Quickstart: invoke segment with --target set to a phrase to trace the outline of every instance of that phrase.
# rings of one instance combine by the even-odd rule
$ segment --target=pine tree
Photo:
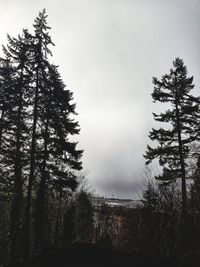
[[[69,90],[65,90],[65,85],[61,79],[56,67],[49,63],[48,55],[52,55],[48,46],[53,44],[50,36],[48,32],[50,28],[47,24],[46,20],[47,16],[44,9],[35,20],[34,26],[35,34],[32,38],[33,40],[33,48],[35,55],[32,65],[34,66],[35,92],[33,99],[32,118],[33,116],[30,162],[30,170],[28,182],[28,188],[26,212],[25,231],[24,257],[27,258],[30,251],[30,244],[31,240],[30,235],[31,231],[30,224],[31,206],[32,192],[34,183],[38,183],[37,190],[37,194],[35,214],[35,236],[36,234],[35,244],[37,249],[42,249],[45,239],[45,226],[47,219],[47,201],[46,197],[49,185],[53,186],[59,193],[62,198],[62,190],[75,189],[77,185],[76,176],[73,170],[79,170],[82,168],[80,159],[83,151],[76,150],[77,143],[68,141],[69,135],[79,134],[79,124],[69,117],[76,114],[75,109],[75,104],[71,104],[72,94]]]
[[[45,196],[48,190],[48,186],[50,185],[59,192],[59,196],[62,197],[62,191],[70,189],[74,191],[77,185],[76,175],[75,175],[73,170],[79,170],[82,168],[81,163],[79,160],[82,154],[82,151],[76,149],[77,143],[69,142],[68,138],[69,135],[78,134],[80,129],[79,128],[78,123],[69,118],[69,116],[75,114],[75,105],[70,103],[72,99],[72,94],[69,90],[65,90],[65,86],[62,81],[56,67],[50,64],[49,67],[46,71],[44,79],[46,82],[46,86],[44,92],[43,101],[41,101],[43,108],[39,113],[39,116],[43,122],[43,128],[40,133],[41,141],[39,142],[41,147],[37,154],[38,159],[38,165],[41,172],[41,177],[39,180],[38,191],[36,205],[37,205],[36,220],[37,241],[38,245],[44,243],[45,221],[45,213],[47,201]]]
[[[38,250],[44,247],[49,216],[48,197],[52,191],[57,197],[58,203],[57,212],[58,216],[57,225],[63,220],[62,209],[68,192],[76,189],[78,183],[75,172],[82,168],[81,156],[83,151],[76,148],[77,143],[69,140],[71,135],[77,135],[80,130],[78,123],[70,117],[76,115],[75,109],[76,105],[72,103],[73,95],[70,91],[66,89],[56,66],[50,64],[48,56],[52,54],[48,46],[53,44],[48,32],[49,28],[46,21],[47,16],[44,9],[34,21],[34,35],[25,30],[16,38],[12,38],[8,35],[8,46],[3,48],[4,58],[0,58],[0,190],[7,193],[11,197],[12,203],[10,213],[10,249],[13,262],[19,262],[22,258],[27,259],[32,251],[33,239]],[[32,231],[33,223],[35,232]]]
[[[142,198],[142,202],[144,206],[144,208],[148,210],[153,213],[155,213],[159,211],[159,194],[157,185],[155,185],[152,181],[148,181],[148,182],[146,190],[143,191]]]
[[[193,183],[191,187],[191,197],[192,211],[194,215],[198,221],[197,223],[199,226],[200,218],[200,156],[198,156],[196,167],[195,171],[192,176],[193,180]]]
[[[24,259],[28,258],[30,253],[31,239],[31,216],[32,196],[33,184],[35,179],[36,167],[36,159],[37,135],[39,120],[38,116],[40,101],[40,96],[42,93],[42,89],[44,85],[43,80],[43,73],[45,69],[48,54],[51,54],[50,49],[49,51],[48,45],[53,44],[47,30],[51,28],[47,26],[46,19],[47,15],[45,14],[45,10],[42,11],[44,12],[40,12],[38,17],[35,19],[34,24],[35,35],[32,38],[33,59],[32,60],[33,71],[32,73],[34,81],[35,86],[34,91],[32,114],[32,133],[30,149],[30,168],[28,182],[28,187],[27,196],[25,218],[24,233]]]
[[[10,121],[9,117],[12,112],[13,92],[14,82],[14,74],[15,72],[12,65],[11,61],[7,58],[1,58],[0,61],[0,113],[1,111],[0,120],[0,175],[0,192],[7,195],[8,197],[11,193],[12,189],[12,184],[11,186],[12,180],[8,179],[9,175],[9,168],[5,169],[4,162],[6,158],[6,156],[3,152],[7,146],[6,142],[7,142],[5,137],[8,135],[8,130],[10,126]]]
[[[23,185],[22,168],[25,168],[26,162],[26,144],[25,140],[28,133],[28,128],[26,124],[26,110],[28,106],[27,99],[27,92],[28,88],[27,86],[30,82],[30,78],[28,75],[27,63],[29,59],[28,56],[27,32],[25,29],[22,36],[18,36],[18,39],[12,38],[8,35],[8,43],[7,48],[3,47],[5,58],[4,63],[9,61],[12,67],[12,76],[6,77],[5,84],[9,84],[9,92],[4,92],[3,96],[4,98],[4,102],[3,115],[7,110],[6,123],[4,126],[5,133],[3,137],[4,143],[1,150],[2,154],[2,163],[7,166],[5,176],[13,182],[13,196],[11,214],[11,234],[12,238],[11,247],[11,256],[14,262],[20,260],[22,243],[22,221]],[[6,71],[7,68],[3,69]],[[1,138],[2,140],[2,133]]]
[[[13,83],[12,76],[14,71],[11,63],[9,59],[7,58],[8,59],[1,58],[0,61],[0,109],[1,113],[0,120],[0,150],[2,146],[2,137],[5,126],[5,120],[6,114],[8,110],[9,102],[9,97],[11,88]]]
[[[79,242],[88,243],[92,241],[93,229],[93,211],[90,198],[88,194],[86,192],[82,191],[78,194],[76,201],[75,216],[74,214],[75,224],[75,228],[76,240]]]
[[[156,177],[163,181],[168,181],[181,178],[182,186],[182,207],[183,221],[186,217],[186,161],[190,153],[189,144],[197,139],[197,129],[199,106],[199,102],[200,98],[192,96],[189,92],[194,88],[193,81],[193,77],[187,77],[187,69],[182,60],[177,57],[173,63],[173,68],[171,69],[169,74],[164,75],[161,80],[153,78],[154,89],[152,96],[154,102],[168,103],[166,112],[158,114],[153,113],[154,119],[159,122],[164,123],[169,126],[166,128],[152,129],[149,134],[150,140],[158,142],[158,146],[154,148],[148,145],[146,153],[144,156],[148,164],[155,158],[159,158],[159,164],[164,167],[163,170],[163,175]]]
[[[75,212],[75,203],[71,202],[73,203],[68,204],[68,205],[64,213],[63,231],[63,241],[64,245],[70,245],[74,241],[75,227],[75,222],[74,218]]]

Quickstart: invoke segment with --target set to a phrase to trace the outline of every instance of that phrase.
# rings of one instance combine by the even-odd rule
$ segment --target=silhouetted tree
[[[33,53],[32,66],[34,67],[32,72],[34,85],[34,89],[32,123],[32,131],[30,155],[30,167],[28,183],[27,199],[26,203],[25,222],[24,231],[25,235],[24,242],[24,258],[29,258],[30,248],[31,222],[30,218],[31,214],[31,205],[32,195],[33,183],[35,179],[36,167],[36,159],[35,159],[37,140],[37,134],[39,119],[38,117],[40,100],[41,94],[43,93],[42,90],[45,85],[43,77],[43,73],[45,69],[46,65],[47,56],[51,53],[48,47],[49,45],[53,44],[47,30],[51,28],[47,26],[46,19],[47,15],[45,14],[45,10],[42,11],[44,12],[40,12],[38,17],[35,19],[34,24],[35,35],[32,38],[32,45]]]
[[[75,216],[75,203],[73,203],[67,207],[64,215],[63,232],[63,241],[64,245],[68,245],[72,244],[72,243],[75,239]]]
[[[161,201],[159,191],[157,185],[157,184],[152,181],[148,181],[147,188],[143,191],[142,200],[144,207],[144,223],[145,225],[144,230],[145,242],[143,242],[143,248],[142,248],[145,254],[146,253],[151,255],[159,254],[160,236],[160,209]]]
[[[192,177],[193,179],[193,183],[191,187],[191,196],[192,206],[196,211],[194,212],[197,212],[200,216],[200,156],[198,156],[197,165],[196,164],[196,169]]]
[[[38,167],[40,175],[37,194],[36,205],[36,229],[38,229],[36,236],[41,246],[44,240],[43,235],[45,231],[44,227],[45,223],[46,197],[46,193],[50,184],[53,188],[59,192],[59,201],[58,210],[60,210],[60,206],[62,201],[63,191],[71,189],[73,191],[75,190],[78,183],[74,171],[81,170],[83,165],[80,160],[83,150],[76,150],[77,142],[69,142],[69,136],[72,135],[78,134],[80,130],[78,123],[69,117],[72,115],[76,115],[75,108],[75,104],[71,104],[72,98],[72,94],[69,90],[65,90],[65,86],[58,72],[57,67],[46,62],[45,68],[42,73],[42,83],[40,97],[38,101],[40,103],[38,111],[38,121],[40,121],[40,130],[37,134],[37,147],[36,156],[37,162],[36,166]]]
[[[193,180],[191,187],[190,194],[191,192],[190,201],[190,215],[192,219],[191,227],[192,232],[190,234],[190,240],[192,241],[190,245],[194,246],[193,247],[193,248],[198,249],[200,248],[200,241],[199,243],[200,237],[200,156],[198,156],[196,167],[192,176],[192,180]]]
[[[7,48],[3,47],[5,58],[4,63],[9,61],[12,67],[12,77],[11,75],[5,79],[5,85],[9,84],[9,96],[8,92],[4,92],[4,106],[3,110],[4,118],[7,110],[6,123],[4,126],[6,132],[3,137],[4,141],[4,145],[0,148],[3,155],[2,159],[3,163],[7,165],[7,172],[9,169],[8,179],[12,178],[13,184],[13,195],[11,215],[11,234],[12,238],[11,247],[11,253],[13,261],[17,261],[21,258],[22,238],[22,221],[23,187],[22,168],[25,169],[27,162],[27,145],[28,127],[26,122],[27,116],[28,101],[27,100],[29,85],[31,81],[31,77],[29,75],[29,67],[27,63],[29,59],[28,43],[29,39],[27,37],[28,32],[25,29],[22,36],[18,36],[18,39],[12,38],[8,35],[8,43]],[[6,66],[4,72],[9,68]],[[2,133],[1,138],[2,140]]]
[[[53,45],[48,30],[50,29],[46,21],[47,16],[44,9],[34,21],[34,35],[25,30],[22,35],[12,39],[8,34],[8,46],[3,48],[4,58],[0,58],[0,190],[0,194],[6,193],[11,200],[10,217],[10,254],[13,262],[19,262],[22,258],[22,249],[24,259],[29,258],[33,244],[39,252],[43,249],[48,240],[50,226],[47,224],[50,220],[49,211],[49,206],[55,196],[57,205],[52,206],[56,215],[55,232],[60,238],[60,226],[63,222],[63,210],[69,191],[74,191],[79,183],[75,172],[81,170],[82,166],[81,158],[83,151],[76,148],[78,142],[70,142],[70,136],[78,134],[80,130],[78,123],[71,116],[76,115],[75,109],[76,105],[72,103],[73,95],[70,91],[66,89],[56,66],[50,64],[48,56],[52,54],[48,45]]]
[[[82,191],[77,195],[75,214],[75,228],[76,240],[80,242],[87,243],[92,241],[93,229],[93,211],[89,197],[87,193],[83,191]]]
[[[0,61],[0,109],[1,113],[0,120],[0,150],[2,146],[2,135],[6,125],[6,116],[9,109],[9,98],[11,93],[13,82],[13,74],[14,70],[10,61],[10,59],[6,58],[1,58]]]
[[[4,193],[8,195],[12,194],[12,180],[13,176],[9,174],[10,168],[4,168],[5,164],[10,167],[10,157],[12,153],[7,153],[8,147],[12,148],[12,144],[10,147],[9,137],[8,137],[10,132],[9,129],[11,124],[13,124],[13,120],[10,118],[13,111],[12,109],[12,105],[14,98],[13,90],[15,82],[14,78],[15,72],[10,59],[6,58],[1,58],[0,61],[0,108],[1,112],[0,125],[0,172],[0,185],[1,193]]]
[[[179,191],[175,183],[173,182],[167,185],[165,185],[149,181],[147,187],[144,191],[142,200],[144,207],[144,225],[140,225],[143,229],[144,235],[143,247],[141,249],[146,253],[154,254],[159,253],[159,255],[167,257],[177,255],[180,249],[180,218],[181,210],[179,198]]]
[[[199,98],[191,95],[190,92],[193,88],[193,77],[187,77],[187,69],[182,60],[177,57],[173,63],[174,68],[170,70],[170,73],[163,76],[161,80],[153,78],[154,89],[152,96],[154,102],[168,103],[166,112],[158,114],[153,113],[154,119],[159,122],[167,123],[169,124],[168,128],[152,129],[149,135],[150,139],[159,143],[157,147],[153,148],[148,145],[145,157],[147,161],[146,164],[150,163],[153,159],[158,158],[161,166],[164,166],[162,175],[157,178],[163,181],[169,181],[180,178],[182,182],[182,207],[183,221],[185,221],[186,215],[186,162],[189,152],[189,144],[197,139],[197,130],[199,106]]]
[[[145,208],[151,211],[152,212],[158,212],[159,210],[159,195],[158,190],[156,186],[153,181],[148,181],[147,188],[143,191],[142,198],[142,202]]]

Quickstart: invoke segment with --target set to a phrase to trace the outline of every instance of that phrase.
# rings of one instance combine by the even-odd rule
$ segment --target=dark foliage
[[[154,119],[159,122],[168,124],[168,128],[151,129],[149,136],[152,141],[157,141],[158,143],[157,147],[153,148],[148,145],[146,153],[144,156],[148,165],[153,159],[158,158],[160,166],[163,166],[163,174],[156,178],[166,183],[181,178],[182,188],[182,203],[183,227],[185,227],[187,214],[187,200],[186,177],[187,172],[186,168],[187,166],[186,161],[190,154],[190,144],[198,139],[199,125],[199,108],[200,98],[191,95],[191,91],[194,87],[193,82],[193,77],[187,77],[187,69],[183,62],[184,61],[177,57],[173,63],[173,69],[171,69],[169,74],[163,75],[160,81],[154,77],[153,79],[154,89],[152,96],[154,102],[159,102],[168,104],[168,108],[165,113],[157,114],[153,113]]]
[[[67,195],[76,189],[78,183],[75,172],[82,169],[81,156],[83,151],[76,149],[77,143],[70,141],[70,136],[78,134],[80,130],[78,123],[71,117],[76,115],[75,104],[71,103],[73,96],[72,92],[66,89],[57,68],[48,61],[51,54],[49,46],[53,45],[49,32],[50,28],[47,24],[45,11],[44,9],[34,21],[34,35],[25,30],[16,38],[8,36],[8,45],[3,47],[4,57],[0,59],[0,172],[0,193],[5,199],[7,210],[1,210],[9,227],[4,237],[6,244],[5,261],[20,262],[22,258],[27,259],[32,255],[47,249],[54,242],[52,236],[59,236],[61,230],[58,226],[63,222],[62,209],[68,200]],[[52,219],[54,215],[49,212],[50,205],[56,213],[56,220]],[[0,224],[4,225],[4,219]]]
[[[165,267],[170,266],[178,266],[165,259],[159,258],[152,258],[144,257],[138,254],[132,254],[125,252],[114,250],[109,248],[105,248],[92,245],[75,244],[75,245],[66,248],[60,251],[52,251],[45,255],[45,254],[39,257],[20,266],[21,267],[54,267],[58,266],[62,267],[67,266],[73,267],[80,266],[109,266],[107,267],[116,266],[130,266],[143,267],[150,266],[161,267],[159,266]]]

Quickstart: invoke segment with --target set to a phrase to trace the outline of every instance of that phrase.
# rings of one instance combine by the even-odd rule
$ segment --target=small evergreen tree
[[[81,191],[78,195],[76,202],[75,213],[75,228],[76,240],[80,242],[87,243],[92,241],[93,229],[93,211],[89,197],[87,193],[83,191]]]
[[[71,205],[67,207],[64,215],[63,236],[63,241],[64,245],[70,245],[74,241],[75,227],[75,217],[74,219],[75,213],[75,205],[73,202]]]
[[[172,182],[166,186],[161,183],[156,183],[149,180],[147,187],[144,191],[142,200],[144,207],[144,221],[143,230],[145,238],[143,248],[145,253],[153,254],[158,253],[162,256],[167,257],[176,255],[180,248],[180,211],[181,211],[179,197],[179,191],[177,187],[176,183]]]
[[[200,206],[200,156],[198,156],[197,165],[196,163],[196,168],[192,176],[193,182],[191,186],[191,192],[190,190],[191,196],[191,200],[190,214],[192,218],[193,222],[192,224],[193,230],[192,236],[191,236],[193,240],[193,246],[197,248],[199,248],[200,246]]]

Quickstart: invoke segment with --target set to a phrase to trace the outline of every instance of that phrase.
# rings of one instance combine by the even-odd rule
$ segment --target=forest
[[[71,141],[78,136],[80,129],[76,116],[76,105],[73,101],[73,93],[67,89],[60,75],[58,66],[51,63],[51,48],[54,44],[49,33],[51,29],[48,25],[46,11],[42,10],[33,22],[33,33],[26,29],[17,37],[7,36],[7,45],[3,45],[3,55],[0,59],[0,266],[106,266],[186,266],[199,266],[200,262],[200,139],[200,97],[191,93],[194,88],[193,77],[188,77],[187,67],[182,59],[176,57],[168,74],[164,74],[160,79],[153,77],[153,88],[152,99],[162,107],[160,114],[153,113],[154,120],[158,123],[158,128],[152,128],[149,133],[150,144],[144,153],[144,157],[148,166],[154,159],[161,170],[156,176],[151,170],[142,194],[141,204],[133,208],[122,206],[112,207],[104,202],[99,206],[95,206],[95,195],[84,186],[85,177],[81,171],[83,167],[81,158],[84,151],[77,148],[78,141]]]

